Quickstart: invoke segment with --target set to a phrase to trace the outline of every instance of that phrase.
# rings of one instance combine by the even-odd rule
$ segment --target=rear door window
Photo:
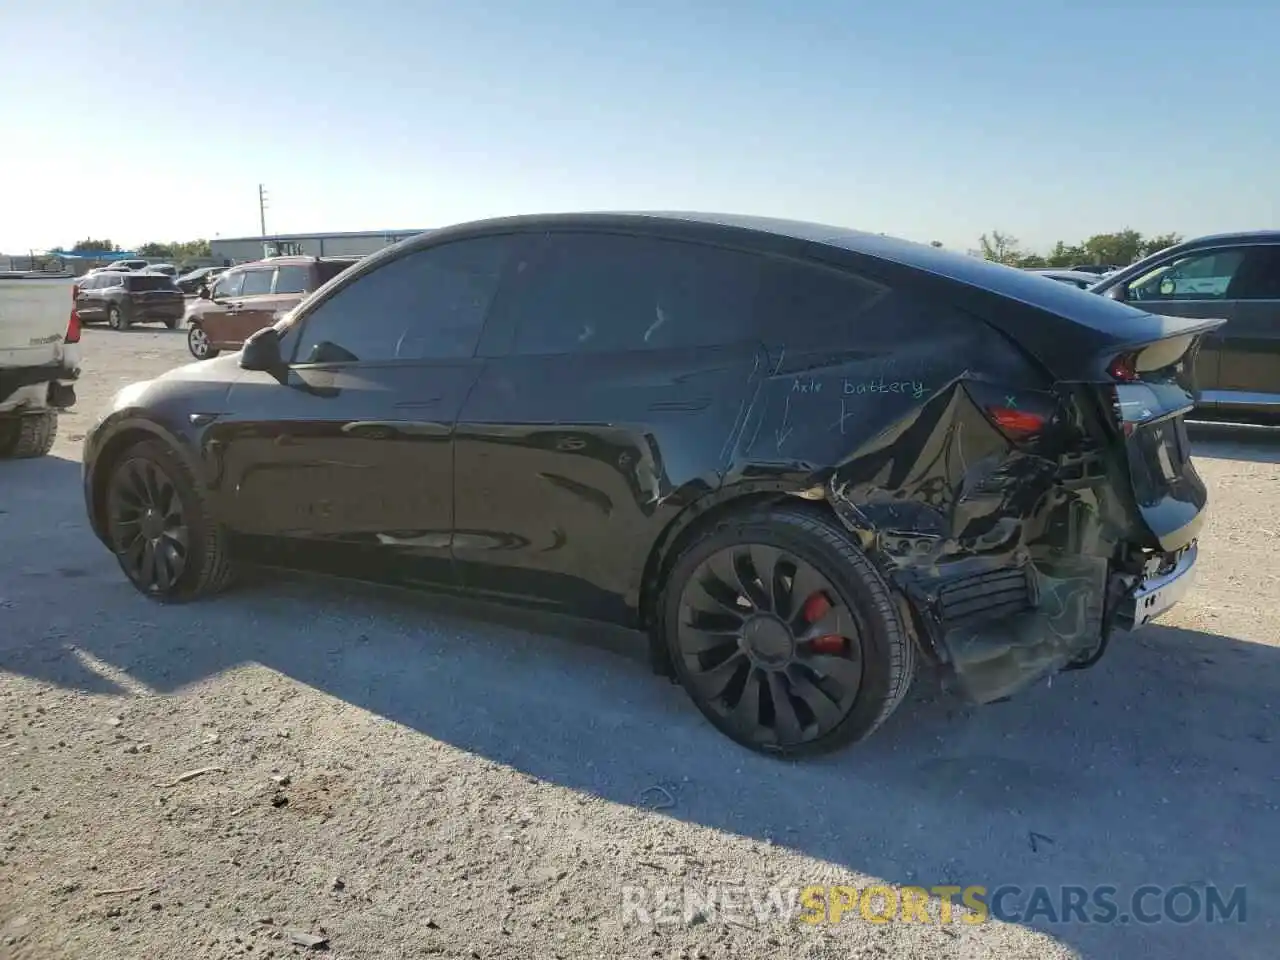
[[[1280,245],[1267,245],[1250,248],[1233,278],[1227,297],[1233,300],[1280,300]]]
[[[582,354],[713,346],[752,338],[758,261],[753,255],[704,245],[644,237],[608,234],[552,233],[543,240],[526,274],[517,281],[507,306],[515,329],[514,352],[519,355]]]
[[[887,286],[853,273],[822,265],[770,257],[763,269],[759,307],[762,326],[767,330],[766,339],[772,342],[814,343],[828,341],[835,336],[848,336],[858,322],[858,318],[890,292]]]
[[[240,295],[244,297],[271,294],[275,269],[246,270]]]
[[[274,293],[279,294],[290,294],[305,293],[308,289],[311,275],[310,268],[304,265],[279,266],[276,275]]]

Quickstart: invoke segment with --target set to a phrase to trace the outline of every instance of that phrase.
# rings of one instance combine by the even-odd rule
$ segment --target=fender
[[[111,412],[87,434],[83,449],[82,466],[85,502],[91,527],[96,537],[106,545],[107,541],[102,514],[104,488],[103,483],[108,471],[120,453],[136,443],[149,439],[158,439],[180,458],[200,484],[207,484],[206,471],[189,440],[165,425],[147,417],[135,407]]]

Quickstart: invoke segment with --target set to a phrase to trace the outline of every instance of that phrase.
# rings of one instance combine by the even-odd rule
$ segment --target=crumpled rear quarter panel
[[[776,473],[788,477],[812,499],[825,499],[908,603],[924,649],[950,667],[964,695],[980,703],[1001,698],[1096,648],[1102,636],[1110,560],[1131,529],[1126,476],[1085,434],[1082,421],[1089,415],[1071,391],[1054,392],[1044,373],[1001,335],[969,317],[935,315],[927,337],[904,337],[902,326],[883,330],[883,346],[870,337],[866,349],[851,353],[789,345],[766,382],[742,434],[741,475]],[[1057,417],[1054,428],[1032,449],[1017,449],[992,423],[981,408],[992,404],[1039,410]]]

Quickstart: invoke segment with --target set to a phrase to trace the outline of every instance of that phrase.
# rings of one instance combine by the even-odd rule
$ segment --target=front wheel
[[[114,330],[121,331],[129,329],[130,325],[129,321],[123,314],[119,307],[115,305],[111,305],[108,310],[107,317],[107,322],[109,327]]]
[[[672,567],[661,602],[662,628],[676,674],[699,709],[722,733],[756,751],[793,756],[824,752],[866,738],[887,719],[906,694],[914,674],[916,654],[888,585],[835,519],[809,510],[782,509],[729,517],[688,546]]]
[[[201,360],[216,357],[220,352],[211,346],[208,336],[199,323],[193,323],[188,326],[187,338],[189,351],[194,358]]]
[[[136,588],[151,599],[163,602],[182,602],[221,592],[232,580],[233,573],[225,529],[215,520],[208,501],[184,463],[165,445],[157,441],[144,441],[125,452],[109,471],[105,500],[108,540],[124,573]]]

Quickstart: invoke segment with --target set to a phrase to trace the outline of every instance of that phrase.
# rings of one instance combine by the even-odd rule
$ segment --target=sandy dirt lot
[[[64,417],[54,457],[0,465],[0,958],[181,958],[312,954],[300,933],[323,939],[327,955],[346,958],[857,957],[1275,957],[1280,895],[1280,611],[1280,442],[1262,431],[1196,430],[1199,465],[1212,488],[1213,508],[1194,593],[1161,624],[1121,638],[1095,670],[1058,676],[1010,702],[974,710],[952,700],[927,680],[869,743],[817,762],[791,765],[748,754],[711,730],[678,688],[650,675],[635,637],[336,583],[272,576],[207,604],[165,609],[138,597],[88,530],[79,488],[79,438],[116,388],[187,360],[183,333],[144,328],[119,335],[97,328],[85,334],[86,374],[77,411]],[[1015,911],[1033,888],[1114,886],[1121,914],[1142,885],[1182,888],[1176,914],[1218,889],[1246,888],[1245,914],[1219,923],[1068,922],[868,923],[857,908],[836,926],[701,909],[646,924],[623,908],[625,888],[718,888],[760,898],[772,887],[879,884],[1020,887],[1002,906]]]

